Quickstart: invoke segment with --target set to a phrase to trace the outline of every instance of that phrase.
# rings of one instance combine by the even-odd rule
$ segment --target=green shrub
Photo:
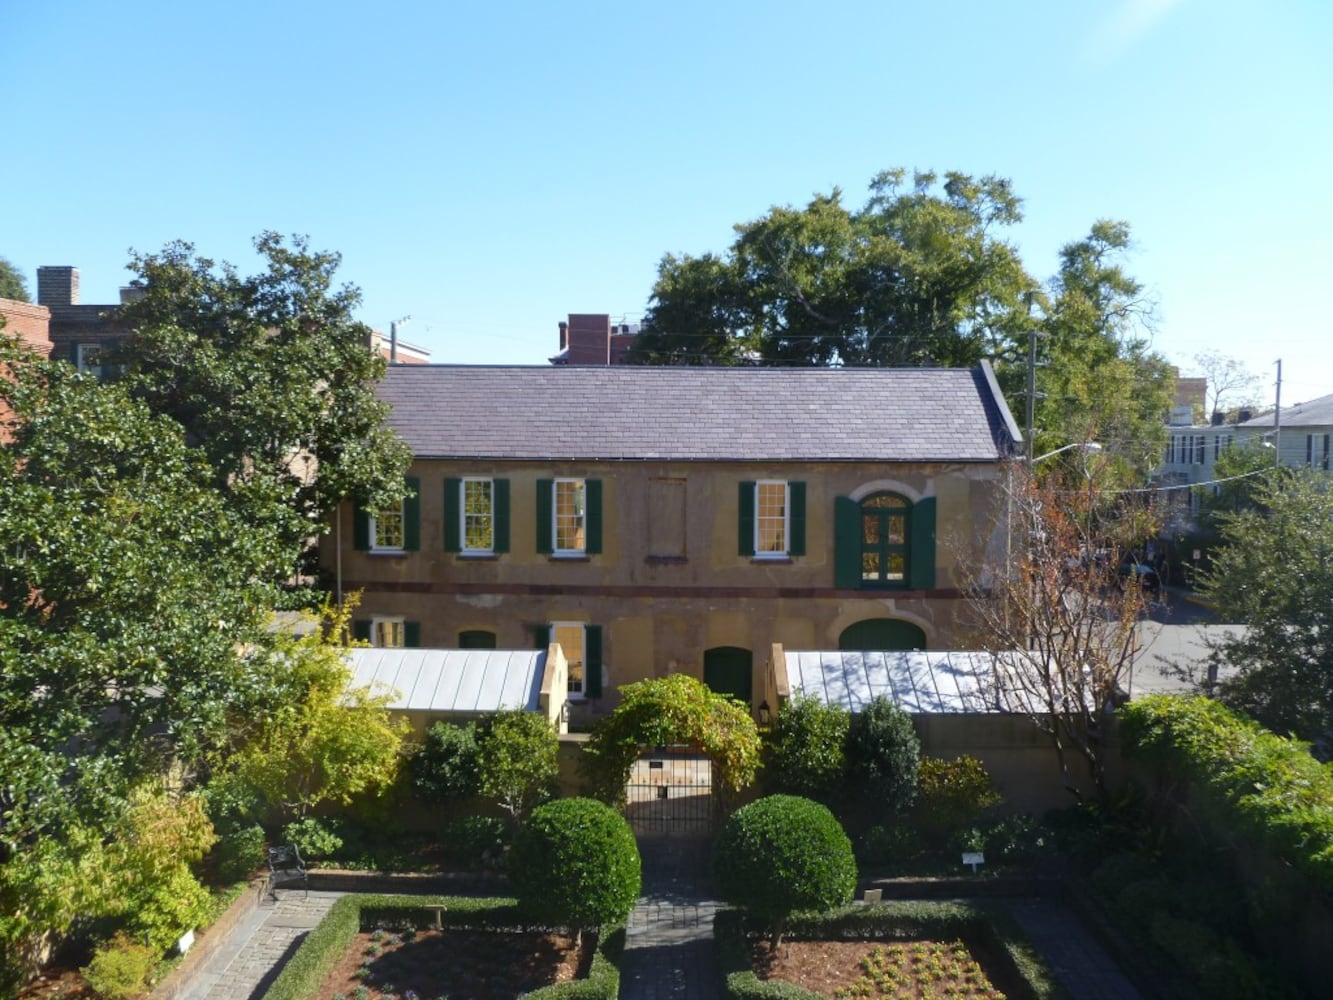
[[[542,714],[518,710],[509,710],[486,715],[476,723],[475,737],[480,761],[479,778],[481,794],[495,802],[519,822],[537,805],[551,797],[558,773],[558,735]]]
[[[472,869],[486,868],[499,863],[511,839],[510,827],[499,817],[473,815],[455,818],[444,825],[440,833],[440,838],[445,847],[451,862]]]
[[[938,838],[959,827],[976,824],[991,809],[1001,802],[1002,798],[993,788],[991,777],[978,758],[963,755],[951,760],[926,756],[920,760],[917,796],[914,815],[924,833]]]
[[[1162,914],[1170,915],[1173,911],[1174,888],[1171,882],[1165,878],[1159,876],[1138,879],[1123,884],[1113,895],[1116,904],[1129,920],[1143,926],[1150,926],[1153,919]]]
[[[224,881],[232,882],[242,880],[264,862],[265,833],[258,824],[237,827],[222,836],[216,848],[218,874]]]
[[[773,731],[768,735],[764,773],[766,786],[770,792],[801,795],[831,804],[841,794],[846,763],[845,748],[851,717],[846,710],[836,705],[826,705],[813,698],[798,696],[781,707]]]
[[[898,815],[911,805],[916,795],[920,757],[920,741],[910,717],[891,700],[881,696],[874,699],[850,720],[847,743],[848,802],[856,806],[863,815],[876,819]]]
[[[344,820],[337,818],[308,817],[286,824],[282,830],[283,842],[296,844],[304,861],[336,857],[346,846],[348,825]]]
[[[155,966],[158,956],[153,950],[122,934],[97,948],[89,965],[82,970],[85,979],[95,992],[105,1000],[129,1000],[146,992],[149,978]]]
[[[461,726],[437,721],[428,729],[425,742],[411,760],[411,779],[413,791],[425,802],[442,803],[473,797],[480,793],[480,763],[475,728],[472,724]]]
[[[626,919],[641,889],[641,863],[635,838],[627,822],[612,807],[588,798],[573,798],[554,801],[534,810],[527,823],[516,832],[509,860],[510,877],[522,910],[534,918],[582,930]]]
[[[852,900],[858,873],[850,841],[834,816],[825,806],[801,797],[777,795],[762,798],[734,812],[717,838],[713,860],[715,880],[721,897],[772,923],[776,939],[789,915],[796,910],[827,910]]]
[[[923,846],[920,835],[912,827],[892,825],[888,826],[876,825],[864,830],[856,840],[855,851],[857,859],[862,866],[881,866],[899,864],[912,858],[921,852]]]

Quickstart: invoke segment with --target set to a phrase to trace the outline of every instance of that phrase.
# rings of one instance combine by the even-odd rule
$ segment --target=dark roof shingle
[[[393,408],[388,422],[407,441],[416,457],[434,459],[747,461],[993,461],[1010,454],[1018,431],[988,369],[889,369],[640,367],[403,366],[391,367],[377,393]]]

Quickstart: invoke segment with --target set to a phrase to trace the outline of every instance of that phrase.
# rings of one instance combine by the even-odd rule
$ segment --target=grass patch
[[[352,894],[337,900],[320,924],[313,929],[276,978],[262,1000],[303,1000],[314,992],[337,963],[359,931],[377,926],[423,929],[434,925],[435,914],[431,906],[444,906],[440,919],[444,927],[497,930],[551,930],[534,925],[520,914],[513,899],[440,896],[415,896]],[[540,1000],[614,1000],[618,996],[620,975],[619,964],[624,945],[624,930],[620,927],[606,927],[600,931],[588,978],[555,985],[527,994]]]
[[[1010,916],[1002,910],[978,904],[947,902],[896,901],[877,904],[848,906],[825,914],[796,915],[790,919],[785,936],[792,939],[823,940],[875,940],[960,939],[985,956],[986,973],[1011,1000],[1068,1000],[1068,995]],[[715,938],[727,996],[739,1000],[820,1000],[818,995],[787,982],[759,980],[752,969],[749,942],[768,933],[768,928],[749,921],[741,911],[729,908],[715,915]]]

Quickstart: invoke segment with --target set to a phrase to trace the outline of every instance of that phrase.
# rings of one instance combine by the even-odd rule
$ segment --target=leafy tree
[[[1205,418],[1215,414],[1232,415],[1241,407],[1257,405],[1260,378],[1241,361],[1213,350],[1208,350],[1195,355],[1193,359],[1195,367],[1207,380]]]
[[[6,258],[0,256],[0,299],[8,299],[23,302],[29,302],[30,298],[25,278],[21,271]]]
[[[244,278],[231,266],[197,256],[191,243],[171,242],[160,253],[132,255],[140,299],[122,307],[120,318],[134,333],[110,361],[124,366],[122,378],[131,395],[179,424],[211,466],[213,485],[249,523],[277,539],[270,578],[286,579],[325,527],[338,502],[347,497],[373,510],[394,506],[403,496],[403,478],[410,456],[407,447],[383,422],[388,408],[375,397],[375,385],[385,371],[385,360],[369,349],[370,329],[352,318],[361,296],[354,287],[333,285],[340,255],[310,250],[307,239],[264,232],[254,240],[267,269]]]
[[[641,889],[641,862],[635,838],[627,822],[611,807],[586,797],[552,801],[535,809],[528,821],[516,832],[508,864],[520,908],[534,919],[573,928],[580,942],[583,931],[626,920]]]
[[[1197,488],[1204,527],[1214,533],[1221,531],[1223,516],[1257,508],[1257,491],[1273,478],[1283,474],[1274,468],[1273,452],[1257,441],[1248,440],[1230,444],[1219,454],[1213,466],[1214,478],[1219,481],[1214,488],[1203,487]]]
[[[984,695],[987,706],[1025,715],[1049,738],[1068,791],[1082,799],[1084,782],[1075,765],[1081,761],[1100,798],[1106,796],[1106,719],[1114,709],[1140,647],[1137,625],[1149,597],[1142,587],[1120,581],[1120,565],[1140,542],[1157,534],[1155,513],[1141,494],[1105,488],[1100,455],[1077,457],[1078,471],[1066,471],[1062,462],[1041,481],[1027,476],[1013,483],[996,535],[1009,540],[999,566],[976,565],[969,570],[968,607],[974,647],[993,656],[992,683]]]
[[[495,800],[514,820],[521,820],[538,804],[550,796],[558,771],[558,738],[555,731],[542,715],[520,709],[489,714],[476,723],[475,741],[479,763],[478,786],[482,795]]]
[[[782,705],[768,743],[765,767],[766,783],[776,792],[800,795],[830,804],[841,795],[846,765],[846,744],[851,717],[847,711],[836,705],[826,705],[813,698],[798,696]]]
[[[1122,260],[1130,248],[1129,224],[1103,220],[1094,224],[1087,237],[1062,247],[1060,273],[1052,280],[1043,318],[1035,319],[1031,335],[1040,335],[1033,452],[1049,452],[1073,442],[1097,440],[1116,464],[1116,482],[1138,484],[1159,462],[1167,434],[1164,418],[1170,408],[1173,374],[1165,359],[1148,348],[1154,309],[1144,295],[1142,285],[1125,271]],[[1012,399],[1025,396],[1026,365],[1009,364],[1000,367],[1001,384]]]
[[[313,808],[327,801],[345,805],[364,792],[389,789],[397,775],[407,723],[390,718],[385,707],[390,694],[350,686],[352,675],[336,637],[342,633],[350,608],[327,612],[324,626],[299,635],[279,634],[273,640],[270,661],[277,693],[264,715],[238,737],[239,749],[219,759],[223,779],[254,790],[266,811],[297,820],[305,818]]]
[[[462,726],[438,721],[428,729],[424,746],[412,757],[411,772],[413,789],[419,797],[428,802],[446,802],[476,796],[480,791],[480,758],[474,725]]]
[[[1321,754],[1327,758],[1333,734],[1333,652],[1328,623],[1333,620],[1333,495],[1326,477],[1308,470],[1268,478],[1254,493],[1258,507],[1222,516],[1222,540],[1201,589],[1225,620],[1245,623],[1246,631],[1222,641],[1212,654],[1215,665],[1232,664],[1237,673],[1223,680],[1217,690],[1224,703],[1249,713],[1270,729],[1317,742]]]
[[[787,918],[796,910],[828,910],[852,900],[858,872],[850,840],[827,807],[799,796],[773,795],[755,801],[733,812],[719,835],[714,849],[713,870],[718,890],[722,898],[771,923],[773,947],[778,946]]]
[[[968,366],[1004,348],[1017,331],[1023,293],[1036,286],[1023,269],[1016,250],[995,232],[1021,220],[1020,203],[1007,180],[950,172],[942,179],[927,171],[908,176],[902,169],[885,171],[872,179],[868,202],[858,210],[845,207],[839,190],[815,196],[805,208],[774,207],[763,218],[736,226],[736,238],[726,257],[663,257],[642,332],[636,339],[629,360],[640,363],[701,364],[893,365],[920,364]]]
[[[883,814],[890,816],[904,812],[916,796],[921,745],[910,716],[887,697],[877,696],[859,712],[852,715],[848,732],[846,754],[847,758],[848,798],[858,803],[862,811],[877,817]]]

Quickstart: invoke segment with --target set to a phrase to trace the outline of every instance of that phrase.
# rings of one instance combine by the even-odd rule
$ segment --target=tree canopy
[[[1247,630],[1222,642],[1213,655],[1238,672],[1224,677],[1218,692],[1224,703],[1247,712],[1272,730],[1319,743],[1326,758],[1333,747],[1333,650],[1328,623],[1333,620],[1333,493],[1325,476],[1307,470],[1267,477],[1253,493],[1257,506],[1222,516],[1222,544],[1216,549],[1201,591],[1215,604],[1223,620],[1245,623]]]
[[[383,422],[388,409],[374,394],[387,362],[369,348],[371,329],[352,318],[361,294],[352,286],[334,284],[340,255],[310,250],[307,239],[264,232],[254,242],[267,267],[259,275],[241,276],[233,266],[197,256],[191,243],[173,242],[158,253],[131,256],[139,298],[121,308],[120,319],[134,333],[109,360],[122,367],[121,381],[130,395],[183,427],[187,441],[207,459],[214,486],[249,524],[264,529],[279,544],[272,554],[274,579],[288,578],[341,499],[349,498],[372,510],[390,507],[402,498],[409,450]]]
[[[6,258],[0,256],[0,298],[28,302],[30,298],[25,278],[22,272]]]

